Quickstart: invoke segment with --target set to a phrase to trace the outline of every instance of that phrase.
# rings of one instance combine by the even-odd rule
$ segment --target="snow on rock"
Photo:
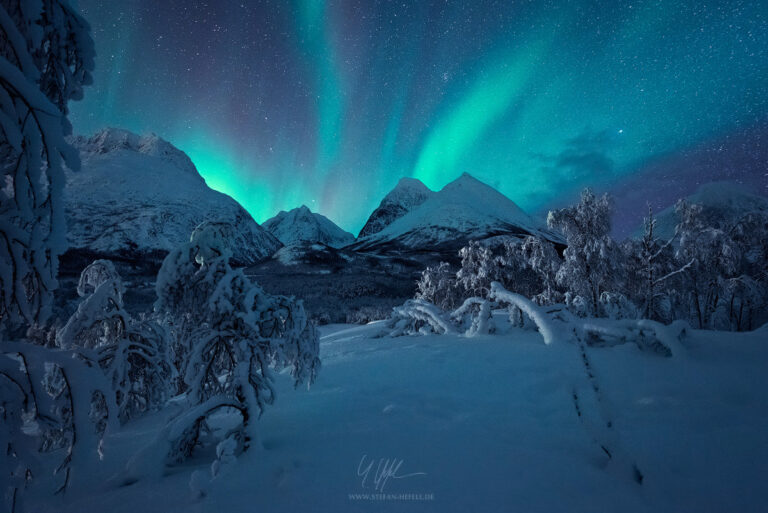
[[[302,241],[311,242],[317,242],[338,248],[351,244],[354,240],[354,236],[350,233],[343,230],[328,218],[320,214],[311,212],[309,208],[303,205],[289,211],[282,211],[272,218],[263,223],[263,227],[283,243],[287,245]]]
[[[354,247],[358,249],[367,250],[394,245],[407,248],[435,247],[441,245],[461,245],[471,239],[480,239],[503,234],[523,236],[531,234],[538,234],[549,240],[560,241],[559,237],[547,229],[543,222],[528,215],[505,195],[465,173],[438,192],[430,192],[423,201],[378,231],[358,239]]]
[[[360,238],[369,236],[379,232],[392,223],[426,201],[434,192],[429,189],[418,179],[405,177],[400,179],[396,187],[383,198],[380,204],[371,215],[359,233]]]
[[[245,264],[259,261],[272,255],[282,244],[255,222],[245,209],[230,197],[208,187],[187,155],[156,135],[140,136],[122,129],[106,128],[90,137],[77,136],[73,142],[81,153],[82,167],[78,172],[67,171],[65,193],[69,249],[119,258],[140,258],[147,255],[162,255],[188,240],[193,229],[202,221],[227,222],[234,227],[233,257],[236,262]]]
[[[750,212],[768,212],[768,198],[755,194],[742,185],[732,182],[723,181],[719,182],[710,182],[699,187],[696,192],[686,198],[689,204],[700,204],[703,208],[702,214],[706,223],[717,226],[734,222]],[[657,235],[663,238],[669,238],[674,235],[675,227],[679,220],[673,205],[659,213],[657,217],[656,231]],[[642,228],[637,232],[642,234]]]

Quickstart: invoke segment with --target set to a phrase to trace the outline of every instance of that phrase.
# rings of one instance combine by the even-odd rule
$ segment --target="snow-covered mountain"
[[[703,208],[702,213],[707,224],[717,226],[732,223],[750,212],[768,212],[768,197],[757,195],[742,185],[733,182],[722,181],[718,182],[712,182],[702,185],[691,195],[686,198],[690,204],[700,204]],[[674,205],[658,213],[656,231],[659,237],[668,238],[672,236],[679,219],[674,210]],[[637,233],[642,233],[642,226]]]
[[[369,236],[380,231],[424,202],[434,193],[420,181],[416,179],[404,177],[400,179],[396,187],[383,198],[380,204],[371,215],[357,237],[361,238]]]
[[[339,248],[351,244],[355,239],[352,234],[343,230],[326,217],[320,214],[311,212],[309,208],[303,205],[289,211],[282,211],[272,218],[264,222],[262,226],[284,244],[289,245],[300,241],[307,242],[321,243],[332,247]]]
[[[194,227],[204,220],[228,221],[234,226],[236,235],[233,245],[234,260],[243,264],[257,262],[272,255],[282,245],[276,238],[256,223],[244,208],[231,198],[208,187],[187,155],[156,135],[140,136],[121,129],[107,128],[88,138],[80,136],[72,141],[80,151],[83,166],[79,172],[67,172],[64,197],[68,229],[68,243],[71,251],[117,258],[134,259],[149,256],[159,258],[174,247],[188,240]]]
[[[508,198],[493,188],[465,173],[436,193],[431,191],[418,181],[411,180],[409,186],[416,190],[422,187],[428,192],[421,194],[424,199],[374,233],[359,239],[353,247],[358,250],[381,250],[389,248],[418,249],[426,250],[458,247],[473,239],[481,239],[497,235],[511,235],[522,236],[536,234],[560,243],[560,238],[546,228],[545,223],[528,215]],[[389,196],[398,191],[399,185]]]

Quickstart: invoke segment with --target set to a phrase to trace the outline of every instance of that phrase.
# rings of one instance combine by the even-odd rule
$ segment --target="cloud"
[[[614,175],[616,167],[614,160],[608,155],[615,143],[615,137],[607,130],[598,131],[586,130],[576,136],[565,141],[564,147],[559,153],[552,155],[545,155],[539,154],[535,156],[544,164],[543,169],[544,175],[555,181],[565,180],[578,183],[586,181],[592,182],[605,179]]]
[[[614,162],[604,153],[595,151],[589,152],[583,152],[571,150],[565,150],[557,156],[554,167],[563,174],[569,174],[571,178],[575,179],[601,177],[607,176],[613,173],[614,169]]]

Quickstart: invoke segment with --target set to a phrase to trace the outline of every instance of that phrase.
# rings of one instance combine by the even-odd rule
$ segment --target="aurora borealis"
[[[745,182],[765,195],[768,104],[768,10],[762,1],[553,2],[476,1],[287,1],[80,0],[80,10],[91,24],[98,54],[95,82],[82,101],[71,106],[75,131],[88,134],[106,125],[159,134],[186,152],[211,186],[236,198],[260,223],[279,211],[306,204],[355,234],[384,194],[403,176],[413,176],[438,189],[465,171],[492,185],[531,213],[572,198],[581,187],[646,190],[650,200],[659,199],[653,187],[669,187],[663,162],[675,161],[674,193],[688,194],[701,180],[727,178]],[[680,156],[711,151],[742,152],[727,169],[681,167]],[[747,139],[751,147],[728,142]]]

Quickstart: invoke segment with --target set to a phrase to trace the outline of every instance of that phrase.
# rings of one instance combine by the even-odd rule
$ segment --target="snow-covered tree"
[[[739,247],[725,231],[705,224],[702,217],[702,209],[700,205],[690,204],[684,200],[680,200],[675,207],[679,220],[676,230],[676,235],[679,239],[675,254],[675,258],[683,271],[678,300],[682,303],[683,312],[698,328],[714,328],[718,310],[723,309],[723,289],[728,278],[734,275],[741,257]]]
[[[476,241],[472,241],[458,252],[461,259],[461,266],[456,275],[456,282],[465,292],[467,297],[487,297],[492,282],[500,279],[503,262],[501,258],[495,255],[489,247]]]
[[[531,267],[523,249],[523,241],[516,238],[506,238],[500,246],[491,247],[495,255],[493,264],[497,280],[507,288],[523,295],[530,296],[538,294],[542,288],[541,279]]]
[[[601,293],[615,291],[620,274],[619,255],[616,244],[610,236],[611,224],[611,202],[608,196],[597,197],[589,188],[582,192],[581,200],[577,205],[549,212],[547,222],[550,228],[560,230],[565,237],[567,246],[563,255],[564,259],[556,274],[557,283],[567,290],[566,300],[569,304],[578,305],[583,314],[597,316],[601,315],[600,306]]]
[[[85,268],[81,273],[77,289],[78,295],[84,299],[62,329],[57,334],[56,339],[58,347],[67,348],[77,347],[93,349],[117,343],[125,334],[130,321],[123,304],[123,287],[122,282],[111,261],[105,260],[96,260]]]
[[[164,406],[171,393],[169,385],[169,378],[172,372],[167,353],[167,336],[162,326],[150,319],[136,320],[132,319],[126,333],[115,343],[99,348],[99,363],[106,372],[114,392],[120,420],[124,422],[140,416],[149,411],[159,409]]]
[[[599,299],[600,311],[602,316],[612,319],[635,319],[639,317],[639,313],[637,308],[633,302],[623,293],[615,292],[603,291]]]
[[[666,241],[660,240],[656,235],[656,220],[649,205],[648,215],[644,220],[642,236],[638,239],[629,239],[622,244],[623,260],[626,267],[625,280],[625,287],[627,294],[638,306],[639,315],[643,318],[661,321],[670,321],[672,313],[667,289],[674,284],[673,278],[681,272],[676,267],[674,260],[674,245],[675,237]]]
[[[65,236],[62,196],[64,184],[63,166],[78,168],[78,155],[63,139],[72,131],[66,117],[68,101],[82,97],[82,87],[90,83],[94,52],[87,25],[64,0],[0,0],[0,167],[3,171],[0,186],[0,335],[4,332],[12,338],[21,334],[26,327],[37,329],[50,315],[59,255],[64,251]],[[92,372],[94,363],[84,355],[27,344],[3,342],[0,356],[1,380],[15,385],[14,394],[0,393],[4,412],[16,412],[4,420],[4,460],[14,467],[10,483],[10,510],[22,510],[23,492],[46,480],[38,479],[51,470],[38,450],[63,449],[66,456],[52,471],[60,478],[58,491],[65,491],[72,485],[74,465],[86,466],[96,454],[97,445],[89,414],[91,401],[106,390]],[[30,436],[29,426],[37,426],[37,436]]]
[[[751,330],[768,321],[768,214],[764,212],[749,212],[730,226],[727,234],[740,250],[740,258],[736,271],[725,283],[725,301],[730,328],[737,330]]]
[[[726,295],[725,300],[726,310],[730,327],[737,331],[748,331],[757,328],[760,322],[766,320],[766,306],[768,306],[768,289],[765,283],[759,281],[748,275],[742,274],[726,281],[724,288]]]
[[[536,274],[540,287],[539,292],[532,297],[537,304],[550,304],[562,301],[562,295],[558,289],[556,277],[562,263],[561,259],[552,243],[540,237],[528,236],[520,246],[520,252],[528,268]]]
[[[119,419],[124,422],[163,405],[170,393],[168,381],[171,374],[171,367],[167,353],[167,335],[163,327],[151,319],[135,320],[125,311],[122,296],[124,287],[111,261],[96,260],[82,271],[77,289],[79,295],[84,298],[64,327],[57,335],[57,343],[61,348],[93,350],[93,357],[109,378],[119,411]]]
[[[440,262],[437,266],[429,266],[422,273],[420,278],[417,283],[417,287],[416,298],[428,301],[444,310],[453,309],[456,305],[458,298],[458,293],[455,274],[448,263],[444,262]]]
[[[386,329],[390,335],[394,336],[435,333],[440,334],[452,334],[457,332],[453,321],[448,314],[429,302],[421,299],[410,299],[400,306],[394,307]],[[475,297],[479,301],[484,301]]]
[[[44,493],[65,493],[73,487],[78,488],[87,483],[82,477],[96,472],[103,455],[101,441],[108,428],[114,429],[117,409],[111,394],[109,384],[98,364],[87,351],[47,348],[24,342],[5,341],[0,348],[0,419],[0,437],[3,441],[3,456],[0,460],[4,478],[2,484],[7,490],[5,506],[11,511],[23,511],[23,496]]]
[[[45,322],[49,315],[56,282],[58,258],[65,246],[65,235],[62,194],[64,184],[63,165],[74,169],[79,166],[78,154],[63,139],[72,130],[66,118],[68,100],[82,97],[82,87],[90,83],[94,52],[88,26],[64,0],[1,0],[0,5],[0,161],[3,177],[0,189],[0,325],[7,330]]]
[[[487,334],[495,332],[496,327],[493,319],[492,310],[493,303],[489,300],[473,297],[465,299],[464,303],[450,314],[450,318],[457,323],[459,328],[463,328],[465,336],[471,336]]]
[[[178,461],[188,457],[199,443],[210,415],[222,409],[239,412],[241,424],[236,434],[241,450],[247,449],[255,437],[254,420],[275,398],[271,369],[289,367],[296,385],[314,380],[320,364],[318,356],[318,338],[315,327],[309,321],[301,303],[290,298],[268,295],[239,269],[232,269],[229,263],[230,255],[231,226],[224,223],[205,222],[195,229],[190,241],[170,253],[164,261],[156,282],[157,294],[156,311],[172,322],[176,319],[195,329],[187,329],[188,354],[184,368],[180,369],[190,408],[169,424],[171,447],[167,448],[167,461]]]

